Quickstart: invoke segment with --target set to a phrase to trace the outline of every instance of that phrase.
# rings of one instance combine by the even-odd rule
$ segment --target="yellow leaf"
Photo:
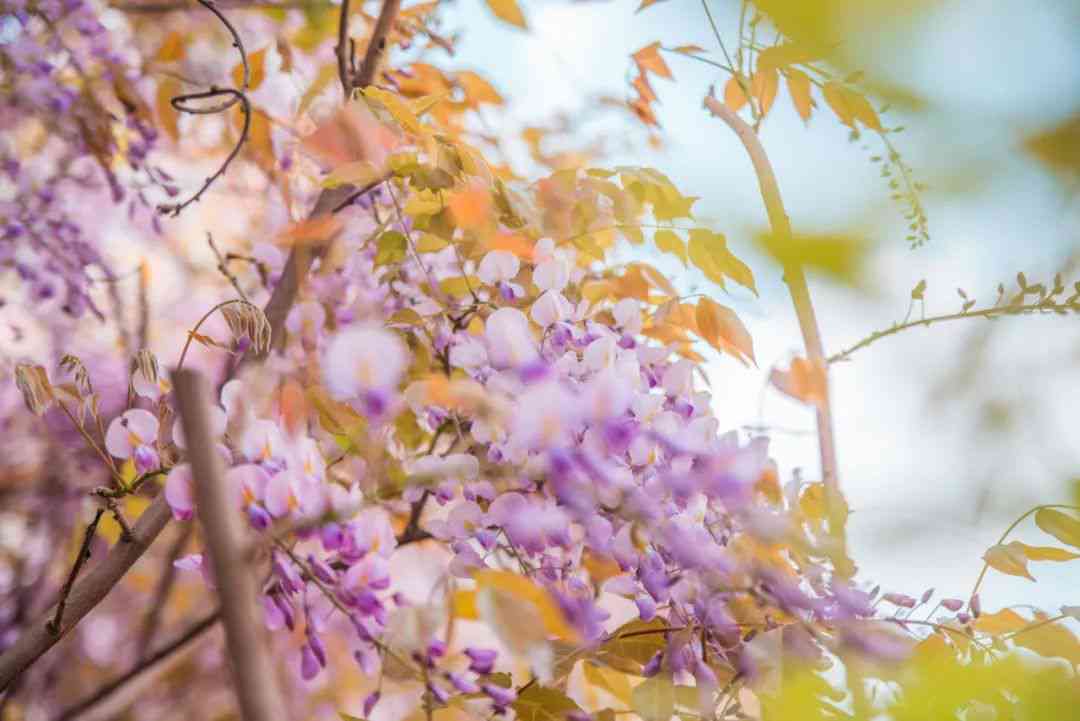
[[[423,233],[416,242],[416,248],[417,252],[425,253],[430,252],[436,252],[449,246],[450,243],[444,238],[432,233]]]
[[[1034,581],[1034,577],[1029,572],[1027,566],[1027,559],[1022,550],[1010,545],[997,544],[989,549],[983,556],[984,561],[992,568],[1006,574],[1025,578]]]
[[[465,93],[470,102],[477,105],[484,104],[502,105],[504,100],[497,90],[485,79],[473,71],[461,71],[456,74],[455,80]]]
[[[323,187],[331,188],[347,184],[359,187],[364,187],[385,177],[384,171],[368,161],[361,160],[346,163],[337,167],[323,178],[322,183]]]
[[[804,64],[821,58],[821,53],[809,47],[793,43],[784,43],[784,44],[768,47],[758,55],[757,65],[758,69],[775,69],[797,64]]]
[[[1080,548],[1080,521],[1074,517],[1055,509],[1043,508],[1036,512],[1035,521],[1040,529],[1056,538],[1060,541],[1069,545]]]
[[[507,23],[526,30],[528,29],[525,18],[516,0],[486,0],[489,7],[496,16],[501,20]]]
[[[1053,561],[1062,562],[1080,558],[1080,554],[1073,553],[1061,548],[1040,546],[1032,546],[1019,542],[1013,542],[1008,545],[1019,548],[1027,559],[1033,561]]]
[[[660,42],[655,42],[633,53],[632,58],[643,75],[650,72],[660,77],[671,79],[673,78],[672,73],[660,54]]]
[[[533,607],[538,613],[543,625],[543,630],[548,634],[575,643],[580,639],[577,631],[568,625],[561,611],[549,593],[544,589],[525,577],[509,572],[492,569],[482,569],[473,574],[478,588],[502,592]]]
[[[687,266],[688,258],[686,244],[678,234],[670,230],[657,230],[654,236],[654,242],[658,250],[675,255],[681,260],[684,266]]]
[[[1059,657],[1068,660],[1073,667],[1080,665],[1080,643],[1072,631],[1060,623],[1052,623],[1038,624],[1047,619],[1041,614],[1037,614],[1029,630],[1022,629],[1012,638],[1015,644],[1047,658]]]
[[[452,601],[452,613],[457,618],[467,620],[477,620],[479,617],[476,605],[476,592],[473,590],[458,590],[453,594]]]
[[[669,721],[674,713],[675,701],[675,687],[670,677],[664,674],[659,674],[648,679],[643,683],[634,688],[632,692],[632,709],[645,721]]]
[[[254,91],[261,85],[265,78],[265,65],[267,48],[263,48],[253,53],[248,55],[249,79],[247,90]],[[243,83],[243,63],[237,63],[232,70],[232,78],[235,87],[241,88]]]
[[[787,87],[794,106],[801,118],[805,121],[809,120],[813,104],[811,96],[811,82],[809,77],[803,72],[790,67],[786,72]]]
[[[586,661],[582,666],[584,677],[592,685],[600,688],[609,693],[614,697],[628,706],[632,704],[631,697],[632,689],[629,678],[625,673]]]
[[[983,613],[972,624],[976,630],[992,635],[1000,635],[1016,631],[1029,625],[1029,621],[1015,611],[1006,608],[994,613]]]
[[[423,135],[424,131],[415,113],[403,99],[394,93],[370,85],[362,91],[365,98],[376,101],[384,107],[402,128],[416,135]]]

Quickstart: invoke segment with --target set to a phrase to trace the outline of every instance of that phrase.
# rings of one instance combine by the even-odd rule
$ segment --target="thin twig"
[[[127,672],[102,686],[91,695],[66,708],[57,716],[56,721],[70,721],[97,705],[126,685],[185,647],[207,631],[213,628],[220,619],[220,611],[215,610],[189,628],[152,655],[139,661]]]
[[[168,522],[171,512],[163,493],[159,494],[134,524],[131,542],[115,544],[104,559],[74,584],[68,595],[60,629],[56,632],[46,626],[56,611],[50,610],[42,621],[27,628],[13,645],[0,656],[0,691],[6,689],[18,675],[50,649],[93,608],[102,600],[146,550]]]
[[[61,591],[53,618],[47,625],[49,632],[58,635],[62,627],[63,616],[69,595],[76,580],[85,562],[91,557],[91,546],[99,523],[104,512],[104,508],[98,508],[93,519],[85,530],[84,537],[70,572]]]
[[[246,96],[250,81],[250,70],[246,52],[237,30],[211,0],[196,0],[203,6],[213,13],[228,30],[232,38],[232,44],[237,50],[240,56],[242,67],[242,80],[240,89],[212,87],[206,91],[182,95],[171,98],[170,103],[178,112],[199,115],[214,114],[224,112],[239,102],[244,115],[244,119],[240,137],[218,170],[206,179],[198,191],[187,200],[177,204],[164,204],[158,207],[158,211],[176,217],[183,209],[200,200],[202,196],[217,179],[224,175],[232,161],[239,153],[249,134],[251,119],[251,110],[250,103]],[[188,105],[192,101],[199,101],[223,97],[229,97],[225,102],[209,107],[200,107]]]
[[[230,500],[222,461],[212,433],[209,411],[214,404],[209,384],[200,373],[189,370],[178,370],[173,375],[179,414],[186,440],[196,489],[197,510],[215,578],[240,714],[243,721],[269,721],[281,717],[285,706],[257,620],[259,616],[256,585],[248,564],[244,562],[241,515],[236,513]]]
[[[876,331],[850,347],[831,356],[826,360],[830,364],[846,360],[856,352],[881,339],[915,327],[928,327],[933,324],[948,321],[970,318],[985,318],[989,319],[1005,315],[1014,315],[1041,312],[1059,314],[1070,312],[1080,312],[1080,306],[1075,304],[1057,303],[1049,304],[1041,300],[1040,302],[1021,305],[1004,305],[975,310],[935,316],[898,324],[882,331]]]
[[[227,260],[228,256],[223,255],[217,247],[214,241],[211,233],[206,231],[207,241],[218,262],[217,268],[226,278],[230,283],[241,299],[247,301],[248,299],[245,293],[241,287],[237,278],[227,267]]]

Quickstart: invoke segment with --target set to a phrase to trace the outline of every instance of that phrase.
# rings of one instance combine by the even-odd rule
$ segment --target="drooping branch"
[[[223,464],[211,431],[210,409],[214,405],[209,385],[202,375],[194,371],[182,370],[173,374],[179,416],[187,441],[192,473],[195,480],[197,507],[216,583],[241,718],[245,721],[268,721],[281,717],[284,704],[258,622],[257,586],[244,559],[241,516],[235,512],[224,478]]]
[[[775,174],[755,130],[710,93],[705,100],[705,106],[712,114],[725,122],[738,137],[751,159],[773,233],[781,244],[790,244],[792,239],[790,220],[784,207]],[[826,490],[830,530],[839,547],[834,558],[848,567],[845,539],[846,505],[840,495],[835,440],[832,424],[831,405],[827,392],[825,402],[817,406],[817,426],[822,478]],[[804,270],[798,262],[786,262],[783,268],[784,278],[793,302],[807,354],[812,362],[822,364],[827,374],[827,363],[819,329]],[[854,570],[845,567],[844,575]]]

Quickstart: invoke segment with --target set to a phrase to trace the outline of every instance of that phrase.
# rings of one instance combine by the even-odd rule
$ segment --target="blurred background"
[[[959,286],[985,306],[1022,271],[1030,281],[1048,282],[1061,270],[1068,286],[1080,277],[1074,266],[1080,243],[1080,130],[1080,5],[1071,2],[1003,0],[994,2],[830,3],[851,22],[842,58],[871,87],[887,88],[893,108],[882,116],[886,126],[905,128],[889,137],[915,177],[929,187],[922,194],[931,240],[911,250],[906,221],[871,156],[884,152],[880,139],[868,132],[857,140],[829,112],[816,112],[805,126],[783,89],[760,129],[796,233],[841,233],[866,238],[869,248],[856,286],[812,276],[811,283],[827,353],[834,353],[905,318],[912,289],[925,278],[925,314],[929,316],[960,311]],[[831,378],[842,486],[852,508],[851,547],[865,577],[914,593],[928,587],[962,597],[969,592],[985,549],[1027,506],[1070,500],[1072,479],[1080,475],[1080,318],[1026,315],[995,320],[969,319],[907,331],[879,341],[834,367]],[[667,47],[694,44],[723,59],[700,1],[668,0],[636,12],[631,2],[535,2],[525,5],[530,32],[509,30],[477,2],[458,2],[447,17],[464,30],[456,60],[463,67],[481,67],[511,102],[511,114],[522,126],[562,111],[584,142],[602,138],[608,164],[646,164],[666,172],[686,195],[700,196],[694,214],[728,236],[729,246],[754,269],[761,297],[733,285],[728,299],[753,334],[759,368],[745,368],[726,356],[708,366],[718,416],[731,427],[768,425],[782,476],[801,466],[806,478],[818,478],[812,413],[767,386],[769,368],[801,350],[798,326],[777,264],[755,248],[754,237],[767,223],[752,167],[734,134],[701,108],[708,87],[727,78],[720,70],[676,54],[664,56],[676,80],[655,80],[660,147],[651,147],[640,123],[630,115],[597,117],[595,97],[627,97],[632,52],[657,40]],[[1038,584],[994,573],[987,590],[1004,603],[1075,603],[1080,576],[1072,564],[1036,564]],[[709,2],[718,28],[729,49],[737,44],[740,2]],[[657,263],[689,291],[706,284],[699,273],[660,259]]]

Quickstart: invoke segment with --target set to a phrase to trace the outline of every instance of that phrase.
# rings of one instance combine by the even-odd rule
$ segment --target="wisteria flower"
[[[524,290],[521,285],[511,282],[518,274],[520,267],[520,262],[516,255],[508,251],[502,250],[488,252],[481,261],[477,270],[477,275],[482,282],[497,288],[502,299],[510,302],[524,296]]]
[[[396,390],[409,363],[409,351],[397,335],[385,329],[370,326],[349,329],[339,334],[330,342],[323,360],[323,379],[332,396],[340,400],[358,400],[365,413],[374,417],[382,416],[393,400]]]
[[[115,419],[109,425],[105,439],[106,448],[111,455],[123,459],[133,459],[138,472],[145,473],[159,466],[159,459],[154,444],[157,438],[159,427],[158,419],[151,412],[141,409],[130,409]]]

